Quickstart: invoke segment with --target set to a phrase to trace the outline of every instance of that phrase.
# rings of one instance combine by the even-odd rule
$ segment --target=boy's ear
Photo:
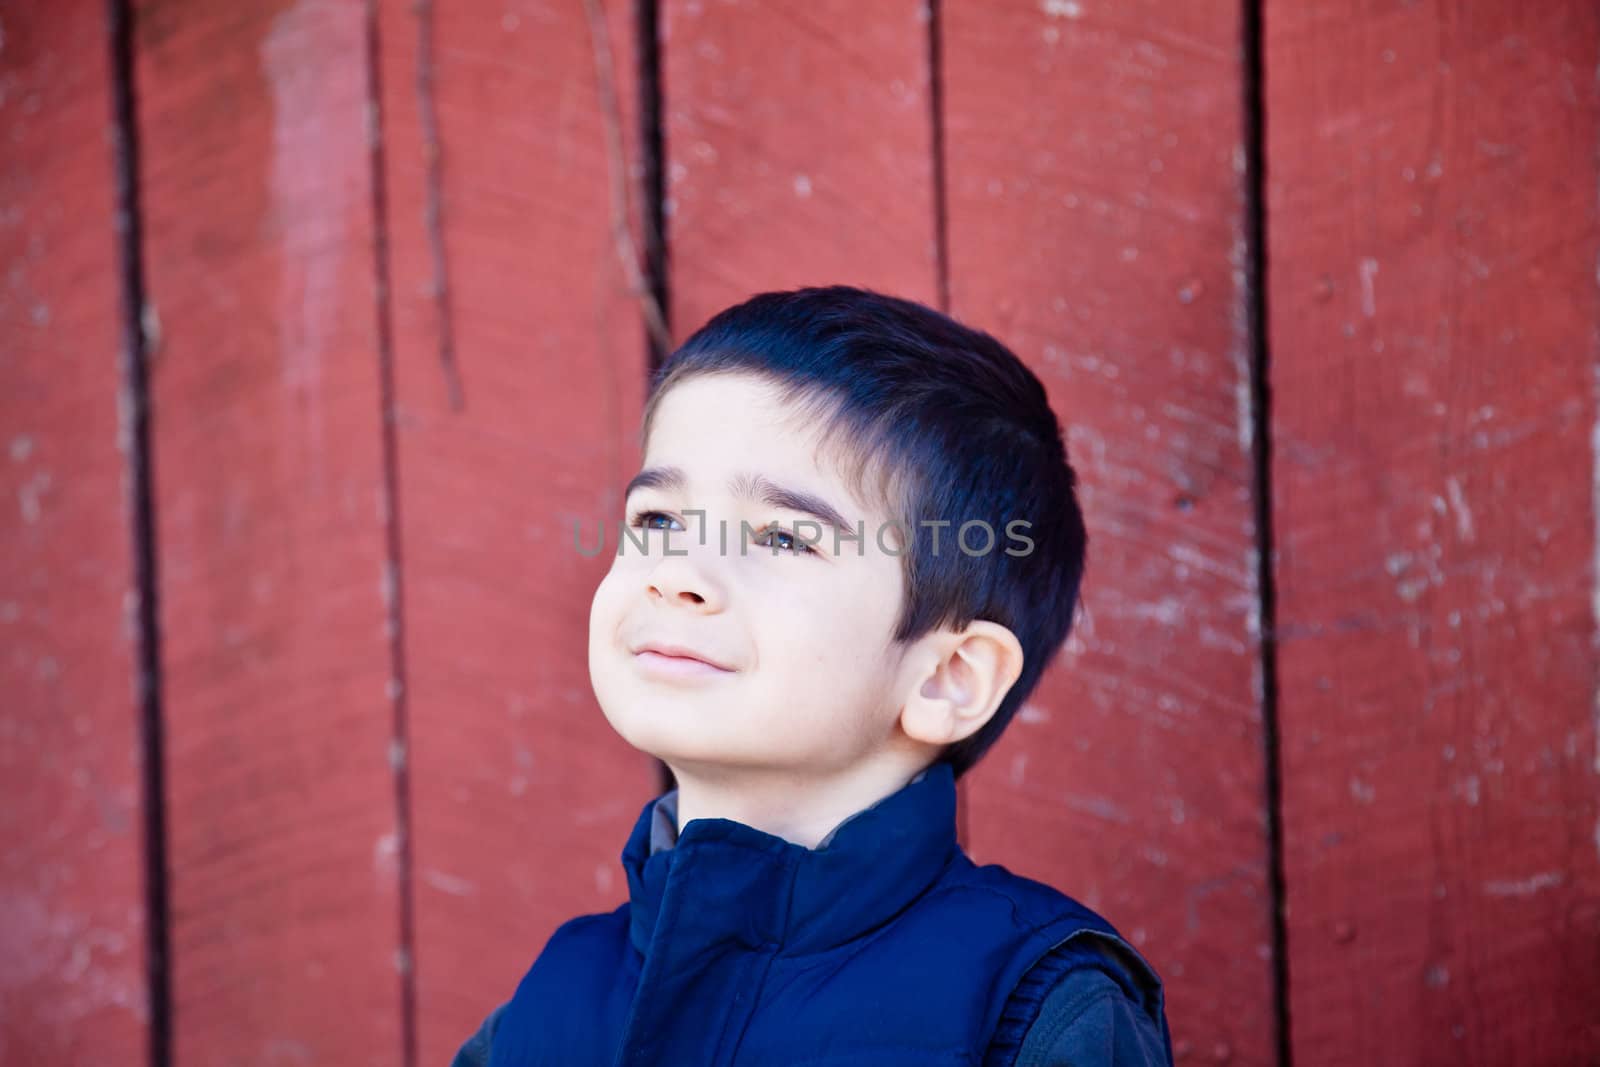
[[[961,632],[941,631],[927,636],[929,653],[916,658],[920,665],[905,702],[901,718],[902,729],[911,738],[941,747],[959,741],[976,732],[991,718],[1021,672],[1024,656],[1018,639],[1010,629],[988,620],[974,620]]]

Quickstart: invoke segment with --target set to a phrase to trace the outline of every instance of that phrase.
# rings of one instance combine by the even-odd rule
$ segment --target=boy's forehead
[[[722,478],[711,472],[697,476],[683,465],[667,463],[658,465],[648,464],[629,482],[625,497],[641,490],[657,490],[670,493],[694,494],[709,491],[725,491],[735,498],[757,502],[776,509],[806,513],[824,524],[843,530],[852,529],[866,511],[842,483],[815,484],[815,479],[796,480],[790,476],[746,467],[729,472]]]
[[[773,383],[747,373],[703,373],[673,383],[656,399],[651,428],[651,437],[665,433],[670,436],[695,433],[735,432],[748,424],[780,424],[786,432],[797,435],[803,432],[802,423],[789,417],[796,413],[781,401],[781,394]]]
[[[764,475],[783,482],[808,482],[819,488],[842,480],[825,454],[816,427],[807,425],[781,406],[766,384],[743,375],[695,378],[678,385],[662,398],[644,444],[644,468],[673,469],[672,488],[709,488],[712,481],[731,484],[737,475]]]
[[[795,510],[811,510],[850,521],[885,518],[883,505],[865,487],[865,479],[845,475],[853,460],[839,440],[830,440],[819,421],[806,421],[807,412],[783,404],[772,384],[747,374],[702,375],[677,384],[661,398],[644,444],[642,470],[629,484],[628,493],[639,487],[679,492],[721,492]],[[831,505],[826,508],[794,507],[794,498]]]

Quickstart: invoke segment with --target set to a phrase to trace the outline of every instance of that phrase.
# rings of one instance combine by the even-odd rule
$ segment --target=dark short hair
[[[1002,342],[920,303],[854,287],[834,286],[761,293],[714,316],[682,344],[652,376],[641,432],[647,443],[657,405],[674,385],[705,374],[742,373],[765,379],[798,417],[815,419],[843,477],[863,501],[877,501],[914,536],[901,556],[907,594],[893,640],[906,644],[946,624],[958,630],[977,618],[1000,623],[1016,634],[1025,657],[1020,675],[986,725],[940,754],[959,778],[997,740],[1068,637],[1079,595],[1087,537],[1059,421],[1038,378]],[[954,549],[958,525],[974,519],[987,522],[997,538],[992,550],[977,555]],[[1032,524],[1022,532],[1034,543],[1014,556],[1004,552],[1006,524],[1019,517]],[[925,520],[946,520],[937,554]]]

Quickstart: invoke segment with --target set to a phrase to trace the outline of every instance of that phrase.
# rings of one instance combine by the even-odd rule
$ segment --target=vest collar
[[[955,782],[950,765],[938,761],[900,789],[840,822],[816,848],[809,849],[735,820],[697,817],[682,828],[671,847],[652,849],[652,833],[659,834],[657,805],[668,799],[662,818],[670,812],[676,790],[645,803],[621,855],[630,895],[630,939],[640,954],[647,954],[653,939],[669,930],[673,955],[732,938],[752,949],[782,949],[787,955],[823,951],[864,935],[896,916],[935,881],[957,851]]]

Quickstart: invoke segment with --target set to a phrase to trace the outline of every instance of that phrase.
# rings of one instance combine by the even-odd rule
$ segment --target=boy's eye
[[[816,554],[815,550],[808,544],[799,540],[796,534],[774,527],[768,527],[756,535],[758,545],[763,543],[763,539],[769,536],[778,538],[778,551],[797,555]],[[666,520],[669,524],[675,521],[669,514],[653,510],[642,510],[633,513],[629,519],[629,525],[636,528],[653,529],[673,529],[669,526],[660,526],[655,521],[659,519]]]
[[[665,519],[669,522],[673,521],[671,516],[658,511],[646,510],[633,513],[629,520],[630,527],[642,527],[648,529],[669,529],[671,528],[654,525],[654,520],[658,518]]]
[[[775,527],[769,527],[761,532],[758,537],[769,535],[779,538],[778,545],[780,551],[789,552],[796,555],[815,554],[815,550],[808,544],[799,540],[795,534]],[[781,538],[788,538],[790,543],[786,546]]]

